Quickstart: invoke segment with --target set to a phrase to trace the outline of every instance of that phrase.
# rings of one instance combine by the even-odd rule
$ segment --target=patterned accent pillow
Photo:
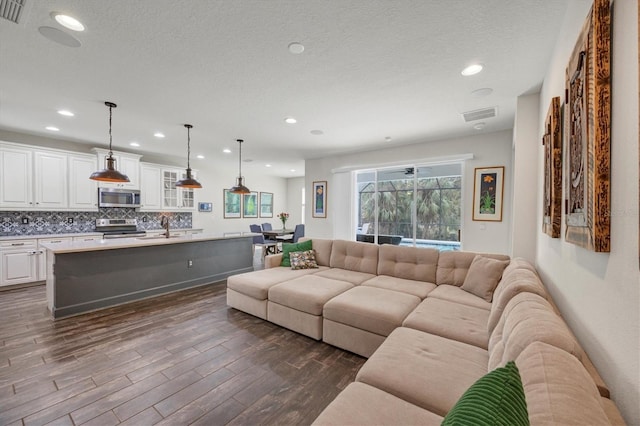
[[[290,259],[291,269],[297,270],[298,269],[307,269],[318,268],[315,257],[315,250],[312,250],[293,252],[290,253]]]

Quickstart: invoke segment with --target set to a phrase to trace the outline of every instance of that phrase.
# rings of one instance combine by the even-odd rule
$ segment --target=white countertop
[[[84,232],[82,233],[69,233],[47,234],[24,235],[4,236],[0,236],[0,241],[22,240],[29,239],[43,239],[58,238],[79,237],[98,236],[102,236],[104,232]],[[172,228],[171,231],[192,231],[199,232],[204,230],[201,228]],[[164,231],[163,227],[162,228],[154,229],[146,230],[146,232],[153,232]]]
[[[119,238],[115,239],[88,241],[74,241],[51,244],[42,243],[42,246],[55,254],[60,253],[68,253],[105,250],[130,248],[171,244],[177,244],[213,240],[237,238],[250,238],[259,234],[248,232],[237,232],[233,233],[201,233],[184,236],[175,236],[170,238],[158,237]]]

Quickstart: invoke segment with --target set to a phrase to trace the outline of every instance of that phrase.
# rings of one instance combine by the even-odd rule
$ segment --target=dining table
[[[283,228],[281,229],[263,230],[262,233],[265,237],[266,238],[274,239],[275,237],[287,235],[292,234],[294,233],[294,229],[289,229]]]

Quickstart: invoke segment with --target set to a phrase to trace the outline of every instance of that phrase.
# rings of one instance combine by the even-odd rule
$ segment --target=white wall
[[[287,200],[286,207],[284,211],[290,214],[289,220],[287,224],[287,228],[292,228],[297,224],[303,223],[302,210],[302,190],[305,186],[305,177],[299,177],[297,178],[290,178],[286,179],[287,183]],[[274,211],[275,215],[281,211]]]
[[[595,253],[565,242],[564,238],[552,239],[540,231],[543,178],[543,149],[536,141],[538,149],[538,216],[534,226],[537,233],[537,246],[536,263],[541,276],[565,318],[612,391],[612,398],[621,410],[628,424],[640,424],[640,277],[638,261],[638,180],[638,55],[637,0],[615,0],[613,4],[611,187],[611,253]],[[565,68],[591,2],[573,1],[569,7],[558,43],[541,92],[537,141],[543,135],[545,113],[553,96],[563,96]],[[562,233],[564,237],[565,226],[563,222]]]
[[[307,195],[307,206],[311,201],[310,189],[313,181],[327,180],[328,184],[327,219],[313,218],[310,209],[306,211],[306,235],[325,238],[351,238],[355,228],[351,190],[352,186],[350,173],[332,173],[333,169],[352,167],[363,168],[391,163],[398,164],[402,162],[409,164],[432,158],[461,155],[471,153],[475,158],[465,161],[463,185],[463,213],[462,240],[464,250],[510,253],[511,219],[511,198],[507,195],[511,193],[512,177],[511,154],[512,134],[510,130],[467,137],[450,139],[373,151],[308,160],[305,165]],[[474,167],[505,166],[505,191],[502,222],[478,222],[472,220],[472,214]]]
[[[512,257],[521,257],[533,263],[535,259],[536,249],[536,227],[530,225],[537,220],[537,207],[536,200],[533,196],[537,191],[538,172],[536,159],[539,139],[537,135],[538,128],[539,94],[518,96],[513,135],[513,167],[516,172],[513,177],[513,208],[511,252]]]

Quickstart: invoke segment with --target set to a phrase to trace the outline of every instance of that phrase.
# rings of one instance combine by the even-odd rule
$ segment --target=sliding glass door
[[[459,236],[461,220],[461,173],[462,167],[460,163],[434,165],[421,165],[360,171],[356,173],[356,181],[358,221],[357,240],[371,242],[406,245],[416,245],[422,247],[434,247],[444,250],[459,250]]]

